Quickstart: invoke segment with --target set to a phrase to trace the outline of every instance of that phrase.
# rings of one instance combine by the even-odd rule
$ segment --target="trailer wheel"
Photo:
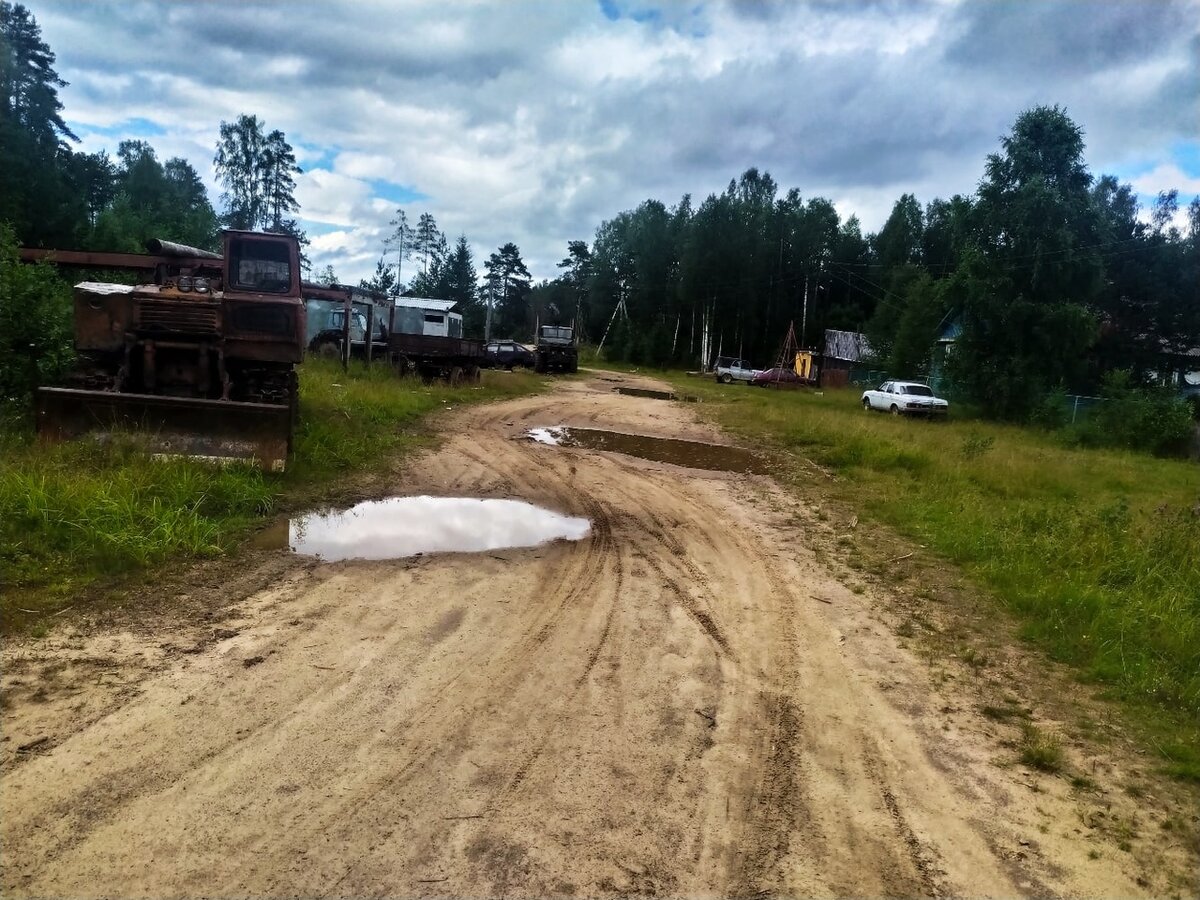
[[[448,382],[450,386],[457,387],[462,384],[464,376],[464,371],[462,367],[458,366],[453,366],[450,370],[448,376]]]
[[[403,354],[396,354],[391,361],[398,377],[402,378],[407,376],[410,372],[410,365],[407,357]]]
[[[340,358],[340,349],[338,344],[333,341],[322,341],[317,348],[317,352],[321,357],[333,359],[334,358]]]
[[[476,384],[481,382],[481,368],[478,366],[469,366],[466,372],[466,376],[468,381]]]

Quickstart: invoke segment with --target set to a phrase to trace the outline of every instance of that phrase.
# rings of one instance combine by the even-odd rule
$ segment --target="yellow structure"
[[[803,379],[808,380],[812,379],[814,372],[814,366],[813,353],[806,351],[797,351],[795,358],[794,369],[797,375]]]

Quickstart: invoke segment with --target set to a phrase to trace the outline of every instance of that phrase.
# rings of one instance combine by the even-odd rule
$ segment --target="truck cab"
[[[578,352],[575,340],[574,328],[570,326],[554,325],[542,325],[537,328],[534,370],[540,373],[555,371],[575,373],[578,369]]]

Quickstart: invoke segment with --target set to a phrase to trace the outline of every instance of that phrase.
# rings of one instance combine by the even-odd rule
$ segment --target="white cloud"
[[[1194,193],[1198,178],[1179,169],[1171,148],[1196,142],[1195,97],[1200,94],[1200,17],[1195,0],[1147,4],[1133,0],[1044,0],[1036,5],[943,0],[766,3],[711,0],[667,6],[626,5],[624,17],[608,22],[597,4],[551,0],[475,2],[352,0],[297,9],[251,0],[169,5],[133,0],[69,4],[29,0],[68,86],[61,93],[67,119],[85,131],[84,148],[116,150],[124,123],[143,118],[164,131],[150,139],[161,155],[187,157],[217,195],[210,168],[219,122],[252,112],[288,135],[306,172],[296,180],[302,219],[315,225],[311,257],[351,281],[371,274],[397,199],[415,192],[424,199],[404,205],[413,219],[428,210],[448,236],[468,235],[479,264],[500,243],[515,241],[537,277],[552,277],[569,239],[590,239],[600,221],[653,196],[672,206],[686,192],[698,202],[752,165],[770,171],[781,188],[831,197],[844,215],[856,211],[867,230],[879,226],[901,192],[915,192],[921,201],[973,191],[987,154],[1023,109],[1038,103],[1062,103],[1086,131],[1091,166],[1098,172],[1153,167],[1137,184],[1147,194],[1170,186]]]
[[[1195,195],[1200,195],[1200,175],[1190,176],[1177,165],[1172,163],[1159,165],[1150,171],[1133,179],[1131,183],[1139,194],[1156,195],[1161,192],[1177,188],[1186,205],[1186,198]]]

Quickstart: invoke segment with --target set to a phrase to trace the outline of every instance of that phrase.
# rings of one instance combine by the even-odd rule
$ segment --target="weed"
[[[985,705],[980,708],[981,713],[986,717],[998,721],[1008,721],[1015,718],[1027,719],[1028,715],[1020,709],[1010,705],[1003,706]]]
[[[1096,790],[1097,786],[1095,781],[1087,776],[1079,775],[1074,775],[1070,782],[1073,789],[1084,791],[1092,791]]]
[[[1088,853],[1088,858],[1091,860],[1096,860],[1100,859],[1102,855],[1099,851],[1095,849],[1091,849]]]
[[[972,647],[963,647],[958,654],[959,658],[968,665],[977,670],[986,667],[990,661],[988,657],[984,654]]]
[[[916,632],[912,619],[907,619],[898,626],[896,630],[896,634],[901,637],[908,638],[915,636]]]
[[[1022,739],[1020,745],[1020,759],[1025,764],[1042,771],[1054,773],[1060,771],[1064,762],[1064,754],[1060,741],[1053,735],[1043,731],[1029,722],[1022,727]]]
[[[964,437],[961,444],[960,452],[963,458],[969,460],[976,459],[991,450],[995,443],[995,437],[991,435],[984,435],[977,432],[971,432]]]

